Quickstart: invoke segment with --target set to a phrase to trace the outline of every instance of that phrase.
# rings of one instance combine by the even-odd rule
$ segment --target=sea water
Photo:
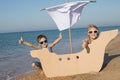
[[[14,77],[30,72],[34,70],[31,66],[31,63],[35,61],[40,61],[37,59],[33,59],[30,55],[30,50],[33,50],[33,48],[20,44],[18,42],[21,36],[23,37],[23,40],[27,41],[36,45],[38,45],[36,39],[38,35],[43,34],[47,36],[48,42],[48,43],[52,43],[59,35],[59,31],[57,30],[43,30],[39,31],[35,31],[23,32],[5,33],[0,33],[0,80],[9,80]],[[73,51],[75,53],[82,50],[81,43],[82,45],[82,40],[87,37],[87,29],[85,28],[75,28],[71,30],[72,35],[72,39]],[[70,53],[69,36],[68,30],[63,30],[62,33],[63,38],[58,44],[53,47],[53,51],[58,54],[66,54]],[[108,27],[99,27],[99,32],[109,30],[115,29],[119,29],[120,32],[120,26],[114,27],[110,26]]]

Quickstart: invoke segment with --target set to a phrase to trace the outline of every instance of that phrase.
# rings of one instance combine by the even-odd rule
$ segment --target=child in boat
[[[48,48],[51,53],[52,51],[52,47],[56,45],[54,44],[57,44],[62,38],[62,34],[60,32],[59,36],[53,43],[49,44],[47,42],[47,37],[44,35],[40,35],[37,37],[37,41],[39,44],[39,46],[34,45],[34,44],[27,42],[22,39],[19,40],[19,44],[23,44],[30,47],[37,49]],[[33,67],[36,69],[41,71],[42,72],[43,72],[42,69],[40,62],[33,62],[32,64],[32,68]]]
[[[83,42],[82,46],[84,49],[85,47],[88,53],[90,52],[89,46],[88,48],[88,44],[90,44],[93,40],[97,39],[99,35],[98,28],[97,26],[93,25],[89,25],[87,29],[88,34],[88,38],[84,39]]]

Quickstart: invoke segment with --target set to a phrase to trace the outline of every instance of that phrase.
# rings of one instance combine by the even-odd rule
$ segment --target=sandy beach
[[[22,75],[15,78],[12,80],[120,80],[120,34],[116,36],[107,46],[105,52],[105,58],[103,66],[100,72],[96,73],[92,73],[82,74],[72,76],[62,77],[48,78],[43,74],[41,74],[37,71],[36,71]]]

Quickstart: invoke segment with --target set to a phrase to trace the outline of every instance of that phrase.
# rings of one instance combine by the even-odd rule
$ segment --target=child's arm
[[[50,47],[52,47],[56,45],[62,38],[62,33],[60,33],[58,38],[52,43],[51,42]]]
[[[90,52],[90,48],[88,47],[89,41],[90,40],[87,39],[83,40],[83,42],[82,47],[86,49],[88,54]]]
[[[30,47],[37,49],[39,49],[39,46],[35,46],[34,44],[24,41],[22,38],[19,40],[19,44],[23,44]]]
[[[87,48],[88,46],[88,39],[84,39],[83,41],[82,48]]]

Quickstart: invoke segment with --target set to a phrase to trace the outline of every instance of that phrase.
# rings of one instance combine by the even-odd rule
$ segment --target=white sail
[[[47,11],[52,18],[55,22],[57,26],[60,31],[67,29],[75,24],[80,18],[82,11],[83,7],[91,1],[76,1],[78,2],[73,2],[67,3],[52,7],[48,8],[46,8]]]

